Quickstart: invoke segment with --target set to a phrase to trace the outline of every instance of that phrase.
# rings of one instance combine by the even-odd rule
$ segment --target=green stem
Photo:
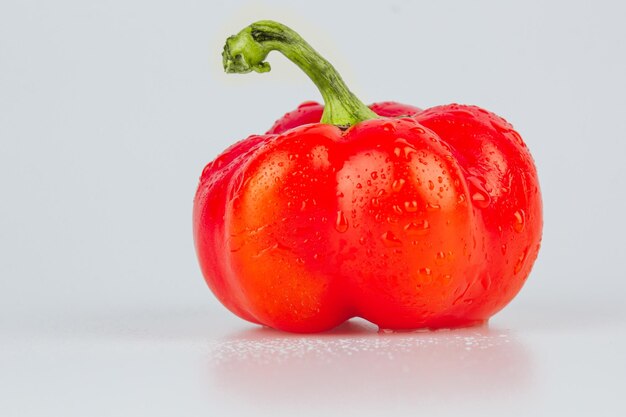
[[[321,122],[345,127],[353,125],[361,121],[379,117],[350,91],[335,68],[314,50],[311,46],[294,31],[282,24],[272,21],[259,21],[248,26],[234,36],[228,38],[222,55],[224,68],[227,73],[270,72],[270,64],[264,61],[270,51],[275,50],[280,52],[305,72],[318,88],[323,98],[325,106]]]

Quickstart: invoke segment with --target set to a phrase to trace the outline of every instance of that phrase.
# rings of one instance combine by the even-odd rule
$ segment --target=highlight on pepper
[[[276,121],[267,133],[251,136],[232,145],[204,168],[193,204],[193,232],[199,264],[210,289],[224,306],[244,320],[291,332],[317,332],[330,329],[353,317],[361,317],[385,329],[453,328],[483,323],[507,304],[522,289],[538,254],[542,232],[542,203],[537,174],[531,154],[521,137],[506,120],[484,109],[469,105],[450,104],[425,109],[389,101],[365,105],[350,91],[336,70],[293,30],[275,21],[258,21],[227,39],[223,54],[223,67],[227,73],[269,72],[270,65],[266,60],[270,51],[278,51],[300,68],[318,88],[325,104],[306,102]]]

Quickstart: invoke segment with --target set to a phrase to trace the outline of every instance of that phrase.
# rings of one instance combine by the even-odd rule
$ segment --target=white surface
[[[141,309],[40,317],[36,320],[24,320],[3,333],[0,382],[2,416],[116,416],[229,415],[308,416],[333,415],[376,416],[384,415],[545,416],[622,416],[626,411],[623,396],[626,369],[624,309],[595,309],[591,316],[581,315],[580,306],[568,305],[557,310],[551,306],[527,305],[525,309],[510,308],[487,327],[442,332],[381,334],[365,322],[355,321],[328,334],[307,336],[291,335],[246,325],[219,309]]]
[[[573,415],[626,416],[623,388],[626,384],[626,282],[623,263],[626,211],[624,163],[626,98],[625,11],[622,2],[386,2],[288,1],[238,2],[115,0],[106,2],[2,0],[0,8],[0,416],[341,415]],[[233,141],[268,128],[277,117],[306,99],[320,99],[311,82],[279,55],[271,55],[272,73],[237,77],[222,74],[220,54],[224,38],[262,17],[280,20],[295,28],[337,66],[350,86],[365,101],[395,100],[425,107],[454,101],[481,105],[507,118],[521,132],[536,159],[544,197],[545,229],[542,251],[530,279],[518,298],[493,320],[490,328],[441,333],[380,335],[361,321],[327,335],[302,337],[255,329],[224,311],[205,286],[196,263],[191,236],[191,203],[201,168]]]

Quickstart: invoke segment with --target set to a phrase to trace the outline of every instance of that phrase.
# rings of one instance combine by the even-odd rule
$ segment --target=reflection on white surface
[[[526,305],[523,311],[511,309],[495,318],[492,326],[439,332],[379,334],[374,326],[362,321],[350,322],[332,332],[315,335],[296,335],[260,328],[239,320],[224,309],[163,308],[110,311],[76,311],[52,314],[37,313],[0,322],[0,416],[165,416],[286,416],[291,417],[316,416],[481,416],[625,416],[622,394],[626,373],[626,337],[623,306],[590,309],[584,321],[576,303],[569,308],[552,309],[552,305]]]
[[[374,406],[397,400],[399,405],[408,403],[426,405],[444,402],[469,401],[485,392],[492,394],[523,391],[532,378],[532,361],[526,348],[510,333],[485,326],[447,331],[412,333],[377,333],[375,326],[359,322],[350,322],[332,332],[318,335],[291,335],[264,328],[246,330],[213,345],[210,350],[210,372],[216,383],[226,395],[233,395],[244,400],[259,403],[268,398],[281,398],[280,402],[319,407],[326,402],[339,402],[345,405]]]

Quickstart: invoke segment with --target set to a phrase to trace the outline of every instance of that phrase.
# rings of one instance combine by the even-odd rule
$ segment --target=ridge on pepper
[[[319,88],[325,105],[307,101],[275,122],[266,134],[252,136],[234,144],[204,168],[194,202],[193,233],[200,266],[207,283],[220,302],[243,319],[285,331],[310,332],[326,331],[353,317],[362,317],[385,329],[452,328],[483,323],[502,308],[522,289],[538,254],[542,231],[542,201],[534,161],[520,135],[502,118],[479,107],[453,104],[424,109],[394,102],[382,102],[366,106],[349,90],[336,70],[293,30],[274,21],[255,22],[227,40],[222,57],[226,73],[269,72],[268,53],[277,50],[300,67]]]

